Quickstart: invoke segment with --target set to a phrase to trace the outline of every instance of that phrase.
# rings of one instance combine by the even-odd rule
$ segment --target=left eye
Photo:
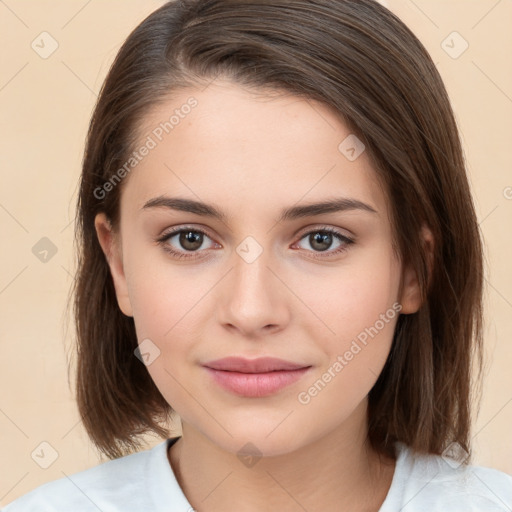
[[[354,241],[336,230],[329,228],[320,229],[314,230],[304,234],[300,241],[306,240],[315,253],[328,251],[331,247],[334,240],[338,240],[338,246],[327,253],[330,255],[337,254],[346,250],[348,245],[352,244]]]
[[[184,229],[182,228],[166,233],[156,240],[169,253],[174,257],[179,258],[193,258],[198,256],[194,253],[200,252],[206,238],[211,239],[206,232],[196,228],[192,229]],[[296,245],[302,241],[307,240],[311,249],[314,253],[327,253],[327,256],[340,253],[346,250],[354,241],[336,230],[329,228],[323,228],[310,231],[304,234]],[[336,239],[338,246],[333,250],[328,250]],[[170,242],[176,238],[179,246],[174,245]],[[214,241],[210,248],[215,246],[222,247]],[[318,254],[318,257],[323,257],[323,254]]]

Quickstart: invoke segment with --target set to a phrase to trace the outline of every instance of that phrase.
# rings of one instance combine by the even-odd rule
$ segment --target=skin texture
[[[160,391],[181,417],[184,436],[170,449],[169,460],[190,503],[199,511],[236,510],[378,510],[386,495],[394,472],[394,461],[380,460],[365,442],[367,395],[382,369],[390,349],[398,313],[307,404],[299,403],[298,394],[308,390],[351,346],[352,341],[398,302],[403,315],[413,313],[421,306],[415,271],[403,268],[391,249],[392,232],[386,196],[365,152],[351,162],[337,148],[351,132],[327,106],[289,95],[258,95],[232,82],[217,80],[204,89],[185,89],[152,111],[142,122],[142,139],[192,96],[199,102],[137,166],[122,185],[120,233],[113,232],[103,213],[95,218],[98,237],[109,262],[121,311],[134,317],[139,343],[148,337],[162,352],[147,368]],[[226,356],[277,357],[312,367],[302,379],[269,397],[243,398],[218,387],[201,364]],[[372,206],[376,213],[359,210],[331,213],[276,223],[282,209],[336,197],[355,198]],[[173,226],[207,231],[199,250],[186,260],[173,257],[155,240]],[[186,198],[214,204],[226,214],[225,221],[165,208],[141,208],[149,200],[162,195]],[[348,246],[334,237],[324,252],[315,248],[313,235],[327,226],[356,241]],[[256,240],[263,252],[250,264],[239,255],[236,247],[249,236]],[[250,467],[242,462],[236,453],[250,441],[263,457]],[[164,242],[182,253],[188,253],[177,235]],[[346,251],[329,256],[344,244]]]

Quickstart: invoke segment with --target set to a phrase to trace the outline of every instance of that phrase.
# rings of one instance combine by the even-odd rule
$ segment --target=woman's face
[[[103,214],[96,218],[97,233],[110,263],[120,307],[125,314],[133,316],[141,352],[156,386],[185,423],[219,446],[235,453],[249,441],[267,456],[291,452],[351,424],[360,431],[366,408],[366,398],[388,357],[398,314],[415,312],[420,304],[414,272],[407,270],[400,291],[401,266],[392,249],[392,232],[385,195],[362,145],[325,105],[292,96],[257,96],[230,82],[217,80],[203,90],[187,88],[151,112],[144,121],[137,157],[124,168],[130,170],[121,197],[120,237],[112,237]],[[251,360],[229,366],[213,363],[228,356]],[[290,362],[256,366],[253,360],[270,357]],[[311,207],[311,204],[339,202],[338,207]]]

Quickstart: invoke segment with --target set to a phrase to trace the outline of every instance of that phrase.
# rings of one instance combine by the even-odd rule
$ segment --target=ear
[[[416,272],[412,265],[408,265],[403,272],[402,293],[401,291],[400,303],[402,306],[400,313],[409,314],[417,312],[422,304],[420,288]],[[420,233],[422,244],[427,257],[429,277],[432,274],[434,243],[432,232],[424,223]]]
[[[123,264],[121,246],[119,236],[113,230],[110,222],[104,213],[98,213],[95,218],[95,227],[99,242],[109,265],[116,293],[118,304],[122,312],[128,316],[133,316],[131,304],[129,299],[127,283],[124,271]]]

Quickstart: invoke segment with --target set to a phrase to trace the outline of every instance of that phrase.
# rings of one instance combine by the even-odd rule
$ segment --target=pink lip
[[[203,365],[217,383],[227,390],[239,395],[249,397],[261,397],[270,395],[299,380],[311,367],[275,358],[265,357],[252,360],[238,357],[229,357],[209,362]]]

